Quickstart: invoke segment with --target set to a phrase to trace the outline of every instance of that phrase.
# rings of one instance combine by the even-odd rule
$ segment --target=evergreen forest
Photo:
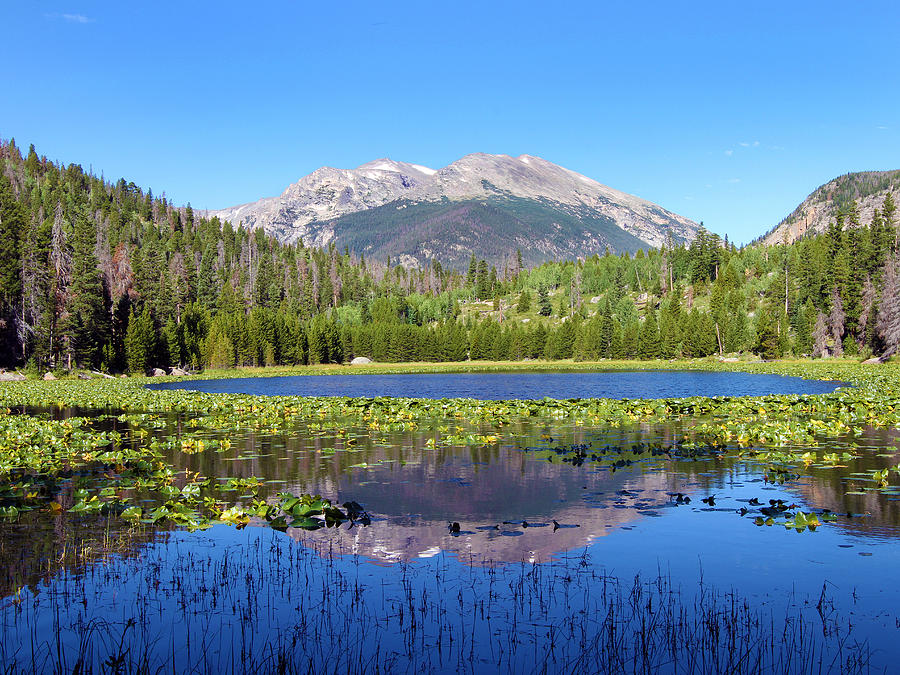
[[[37,154],[33,145],[24,153],[12,140],[0,142],[0,366],[46,371],[81,368],[116,373],[144,373],[152,369],[341,363],[362,355],[378,361],[431,361],[618,358],[669,359],[752,352],[763,357],[892,354],[900,341],[900,289],[896,208],[889,195],[869,222],[861,222],[853,200],[846,203],[827,231],[786,246],[738,248],[703,229],[692,243],[617,255],[603,250],[584,260],[549,262],[526,269],[520,252],[510,251],[502,263],[491,265],[472,256],[466,268],[449,268],[435,261],[423,268],[406,268],[386,260],[369,260],[345,250],[280,243],[260,230],[251,231],[201,215],[122,179],[112,183],[74,164],[62,165]]]

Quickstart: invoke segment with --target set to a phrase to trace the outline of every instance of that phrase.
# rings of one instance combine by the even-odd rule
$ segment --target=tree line
[[[342,362],[361,355],[381,361],[437,361],[529,359],[674,358],[752,351],[765,356],[891,353],[900,341],[900,287],[895,206],[889,196],[868,223],[862,223],[853,203],[844,208],[826,232],[789,245],[737,248],[702,228],[692,243],[619,255],[604,251],[584,260],[551,262],[526,270],[515,251],[494,265],[472,256],[467,270],[445,269],[436,260],[418,269],[364,258],[345,250],[280,243],[273,237],[201,215],[122,179],[115,183],[38,155],[33,146],[24,155],[13,141],[0,141],[0,366],[45,369],[76,367],[138,373],[157,367],[219,367]]]

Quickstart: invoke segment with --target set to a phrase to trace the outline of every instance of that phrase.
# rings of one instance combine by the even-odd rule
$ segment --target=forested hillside
[[[786,246],[733,248],[703,229],[691,245],[618,256],[601,251],[585,260],[548,263],[528,270],[518,258],[498,269],[471,257],[467,273],[444,269],[438,263],[410,270],[386,260],[360,260],[344,251],[282,244],[259,230],[252,232],[194,214],[122,179],[113,183],[86,173],[79,165],[55,165],[31,149],[23,154],[13,141],[0,144],[0,366],[28,366],[36,371],[77,367],[139,374],[151,368],[322,363],[366,356],[382,361],[551,358],[677,358],[752,350],[767,357],[789,354],[880,353],[894,349],[900,337],[900,286],[897,279],[895,209],[889,196],[868,223],[849,216],[823,234]]]

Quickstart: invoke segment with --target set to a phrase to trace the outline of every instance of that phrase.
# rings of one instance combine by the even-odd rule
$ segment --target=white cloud
[[[877,124],[876,129],[881,130],[888,130],[889,128],[888,126],[882,125],[878,125]]]
[[[727,182],[732,184],[736,184],[741,182],[741,179],[739,178],[729,178]]]
[[[725,156],[730,157],[734,155],[735,149],[744,148],[756,148],[761,147],[761,143],[758,139],[753,141],[745,141],[739,142],[732,148],[728,149],[724,151]]]
[[[84,15],[75,13],[49,13],[44,16],[49,19],[62,20],[69,23],[82,24],[86,24],[94,22],[95,20]]]

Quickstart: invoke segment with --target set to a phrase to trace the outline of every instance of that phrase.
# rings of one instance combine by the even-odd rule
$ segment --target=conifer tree
[[[781,356],[781,347],[778,334],[778,327],[771,314],[770,310],[766,307],[760,307],[757,314],[755,326],[756,334],[756,341],[754,345],[754,350],[764,359],[773,359]]]
[[[813,352],[813,336],[814,322],[812,318],[816,316],[816,312],[811,300],[807,299],[806,303],[798,308],[795,314],[794,320],[795,346],[795,353],[799,355],[811,355]]]
[[[642,359],[654,359],[659,358],[661,345],[660,340],[659,327],[655,312],[651,310],[647,314],[643,322],[640,326],[637,338],[637,356]]]
[[[182,353],[182,342],[178,325],[175,324],[174,318],[169,317],[163,329],[163,333],[162,337],[166,352],[166,361],[170,367],[179,367],[184,363]]]
[[[490,296],[490,289],[487,262],[483,259],[478,262],[477,268],[475,286],[475,294],[478,299],[484,299]]]
[[[152,360],[157,348],[155,324],[151,315],[149,305],[144,305],[142,312],[138,316],[132,308],[130,312],[125,338],[126,355],[129,372],[133,374],[143,374],[153,365]]]
[[[67,316],[61,327],[61,332],[67,338],[69,355],[69,368],[74,365],[99,367],[102,356],[102,349],[107,333],[107,319],[109,315],[106,310],[97,257],[94,252],[95,244],[94,228],[83,214],[79,214],[76,218],[73,235],[72,268],[71,284],[68,290],[66,305]]]
[[[540,286],[538,289],[538,304],[539,314],[543,316],[550,316],[552,313],[552,307],[546,287]]]
[[[21,235],[25,227],[25,219],[21,206],[17,201],[14,195],[11,182],[7,176],[0,174],[0,240],[3,246],[3,251],[0,257],[0,304],[9,307],[14,307],[21,294]]]
[[[20,303],[22,292],[21,263],[21,234],[24,230],[25,218],[20,204],[16,201],[11,182],[6,175],[0,174],[0,245],[2,249],[0,256],[0,364],[11,365],[20,351],[16,348],[20,338],[16,329],[16,310]],[[25,317],[19,317],[19,323]]]

